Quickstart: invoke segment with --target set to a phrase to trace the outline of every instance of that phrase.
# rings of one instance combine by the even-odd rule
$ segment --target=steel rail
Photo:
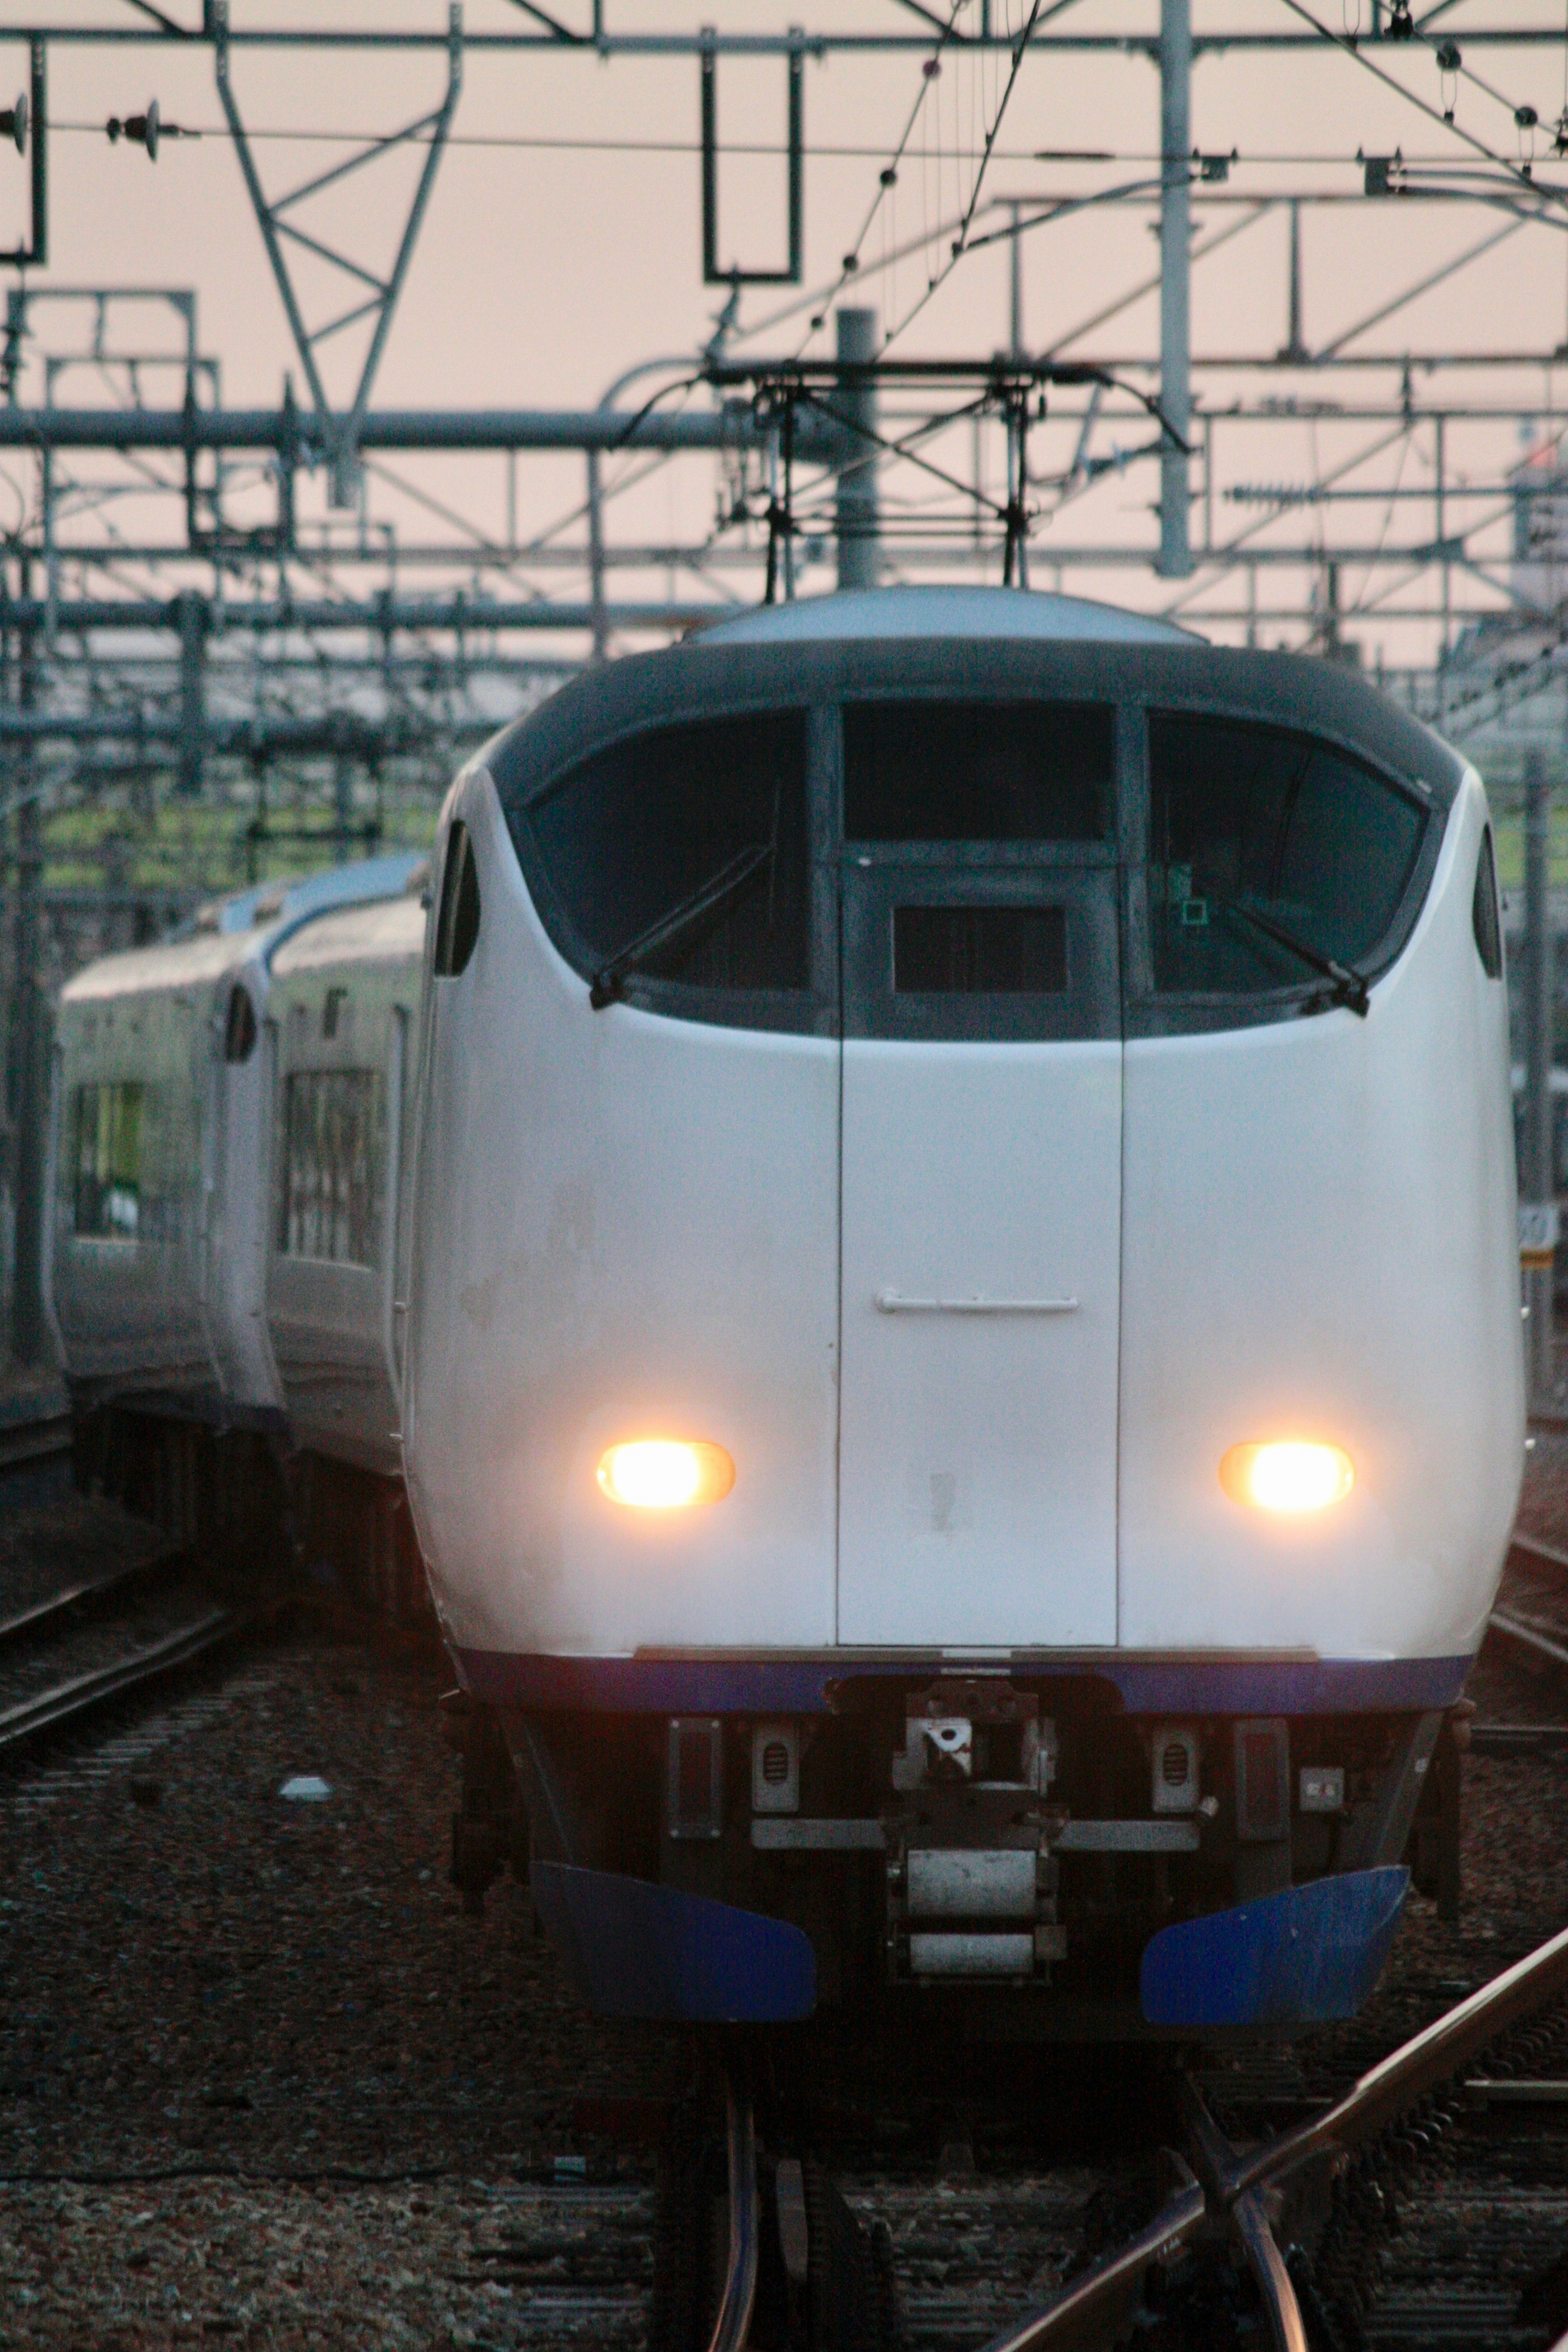
[[[1527,1648],[1556,1665],[1568,1667],[1568,1646],[1510,1612],[1493,1610],[1489,1621],[1489,1628],[1513,1643]]]
[[[1568,1571],[1568,1552],[1531,1536],[1521,1534],[1517,1529],[1510,1538],[1510,1551],[1519,1553],[1523,1559],[1558,1570]]]
[[[1344,2153],[1373,2137],[1402,2111],[1467,2063],[1486,2043],[1568,1985],[1568,1929],[1563,1930],[1428,2026],[1363,2075],[1349,2093],[1323,2113],[1237,2160],[1222,2174],[1218,2189],[1227,2207],[1250,2191],[1279,2183],[1310,2158],[1324,2153]]]
[[[134,1687],[165,1675],[228,1639],[252,1622],[248,1613],[216,1608],[131,1656],[80,1675],[0,1713],[0,1752],[16,1748]]]
[[[1043,2352],[1043,2347],[1098,2347],[1110,2344],[1131,2311],[1148,2269],[1185,2246],[1208,2221],[1208,2207],[1204,2189],[1182,2158],[1173,2158],[1181,2185],[1142,2231],[1127,2244],[1043,2305],[989,2340],[983,2352]]]
[[[729,2245],[723,2293],[707,2352],[742,2352],[749,2335],[755,2299],[760,2239],[760,2214],[753,2108],[750,2098],[738,2091],[732,2077],[726,2077]]]
[[[1215,2224],[1228,2228],[1242,2248],[1263,2301],[1274,2352],[1308,2352],[1308,2341],[1293,2285],[1269,2221],[1265,2195],[1314,2158],[1342,2157],[1372,2138],[1435,2085],[1460,2070],[1485,2044],[1568,1985],[1568,1934],[1566,1928],[1405,2043],[1361,2077],[1351,2092],[1321,2115],[1239,2157],[1213,2122],[1190,2081],[1184,2095],[1185,2132],[1198,2174],[1175,2158],[1185,2181],[1141,2233],[1081,2279],[991,2339],[984,2352],[1072,2352],[1111,2345],[1149,2269]]]
[[[1229,2210],[1229,2225],[1244,2253],[1265,2309],[1274,2352],[1309,2352],[1308,2338],[1292,2282],[1274,2233],[1262,2190],[1251,2189],[1237,2198]],[[1237,2162],[1236,2151],[1208,2113],[1194,2083],[1187,2077],[1183,2083],[1183,2106],[1187,2139],[1207,2199],[1223,2205],[1223,2179]]]
[[[178,1555],[164,1552],[144,1561],[114,1567],[100,1576],[83,1578],[0,1621],[0,1646],[25,1633],[43,1632],[52,1622],[69,1614],[80,1602],[99,1599],[141,1578],[169,1568]]]
[[[71,1444],[71,1416],[66,1412],[0,1426],[0,1474],[68,1451]]]
[[[1283,2255],[1274,2235],[1259,2192],[1249,2192],[1237,2200],[1231,2216],[1264,2305],[1274,2352],[1310,2352],[1305,2325]]]

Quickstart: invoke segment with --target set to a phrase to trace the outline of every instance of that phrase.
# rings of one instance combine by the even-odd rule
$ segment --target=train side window
[[[285,1087],[281,1165],[276,1234],[277,1248],[284,1255],[365,1266],[375,1265],[385,1147],[384,1095],[380,1073],[367,1069],[291,1072]]]
[[[1150,719],[1151,809],[1149,897],[1155,991],[1249,995],[1318,984],[1326,959],[1348,968],[1373,956],[1394,923],[1421,849],[1426,813],[1416,798],[1332,747],[1280,729],[1205,716],[1152,712]]]
[[[466,969],[477,942],[480,918],[480,898],[477,868],[469,831],[461,819],[452,824],[447,846],[437,920],[434,969],[437,976],[456,978]]]
[[[224,1055],[226,1064],[242,1065],[249,1058],[257,1041],[258,1030],[253,999],[243,982],[236,982],[231,988],[226,1015]]]
[[[635,735],[587,759],[526,808],[526,823],[551,886],[580,943],[579,960],[601,1004],[637,982],[674,983],[684,991],[805,991],[808,983],[805,714],[785,712],[694,722]]]
[[[1109,706],[1089,703],[912,701],[848,704],[844,710],[846,838],[851,841],[1088,842],[1102,840],[1110,829],[1113,765],[1113,715]]]
[[[1489,825],[1484,829],[1478,862],[1472,905],[1472,924],[1476,944],[1484,969],[1489,979],[1497,980],[1502,977],[1502,946],[1492,836]]]
[[[72,1127],[73,1227],[78,1236],[134,1242],[140,1235],[142,1204],[143,1089],[140,1082],[82,1085],[76,1089]]]

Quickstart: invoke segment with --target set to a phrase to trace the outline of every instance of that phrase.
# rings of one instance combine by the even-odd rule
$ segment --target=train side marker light
[[[1225,1455],[1219,1466],[1220,1483],[1230,1498],[1280,1516],[1302,1516],[1324,1509],[1342,1500],[1353,1486],[1355,1473],[1350,1456],[1340,1447],[1304,1440],[1234,1445]]]
[[[643,1440],[612,1445],[602,1457],[596,1472],[599,1487],[609,1499],[621,1505],[647,1509],[669,1509],[716,1501],[729,1494],[735,1482],[735,1465],[725,1449],[712,1443]]]

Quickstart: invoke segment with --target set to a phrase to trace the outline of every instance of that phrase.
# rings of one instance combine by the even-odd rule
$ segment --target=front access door
[[[1121,1189],[1121,1006],[1115,867],[1083,853],[984,861],[954,847],[851,846],[844,856],[841,903],[843,1019],[839,1638],[844,1643],[973,1648],[1113,1643],[1116,1638],[1116,1496]]]

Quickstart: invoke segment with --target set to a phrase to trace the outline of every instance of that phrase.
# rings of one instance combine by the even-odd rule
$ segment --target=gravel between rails
[[[447,1677],[438,1661],[309,1630],[232,1661],[198,1693],[0,1778],[0,2346],[124,2352],[216,2340],[264,2347],[639,2345],[651,2260],[653,2131],[694,2070],[687,2037],[591,2020],[564,1988],[520,1886],[503,1877],[474,1920],[445,1881],[458,1774],[433,1704]],[[989,2326],[1053,2284],[1076,2251],[1125,2234],[1118,2195],[1166,2126],[1154,2101],[1138,2120],[1139,2068],[1129,2069],[1113,2129],[1095,2080],[1036,2050],[1013,2065],[950,2053],[938,2094],[921,2098],[922,2053],[841,2064],[826,2033],[791,2045],[821,2076],[826,2140],[853,2203],[887,2220],[917,2345],[973,2347]],[[1268,2059],[1215,2058],[1204,2080],[1215,2106],[1258,2123],[1332,2089],[1568,1917],[1568,1755],[1469,1759],[1464,1918],[1453,1928],[1413,1900],[1384,1983],[1363,2018]],[[1369,2341],[1393,2344],[1433,2327],[1432,2282],[1472,2280],[1479,2342],[1545,2340],[1498,2329],[1522,2277],[1568,2243],[1560,2185],[1543,2179],[1520,2208],[1516,2159],[1465,2142],[1464,2201],[1423,2207],[1368,2318]],[[1471,1688],[1488,1718],[1568,1721],[1568,1694],[1487,1649]],[[1568,1535],[1568,1439],[1545,1481],[1565,1504],[1539,1531]],[[324,1778],[328,1799],[295,1804],[277,1792],[296,1773]],[[1452,2252],[1472,2228],[1487,2273]]]
[[[579,2097],[664,2099],[684,2078],[681,2038],[604,2027],[576,2008],[537,1937],[523,1890],[502,1879],[478,1920],[465,1916],[444,1873],[458,1768],[438,1735],[437,1664],[303,1638],[235,1674],[221,1709],[202,1711],[126,1771],[98,1778],[91,1749],[0,1786],[0,2345],[142,2347],[217,2336],[265,2347],[512,2342],[523,2318],[530,2344],[598,2341],[623,2272],[639,2317],[647,2231],[635,2204],[653,2179],[650,2151],[584,2142],[574,2125]],[[594,2226],[612,2278],[574,2283],[565,2256],[526,2257],[528,2237],[570,2235],[573,2198],[621,2191]],[[320,1775],[332,1792],[321,1802],[285,1802],[277,1791],[294,1774]],[[556,2158],[592,2159],[592,2178],[552,2179]],[[486,2249],[504,2222],[513,2258]]]

